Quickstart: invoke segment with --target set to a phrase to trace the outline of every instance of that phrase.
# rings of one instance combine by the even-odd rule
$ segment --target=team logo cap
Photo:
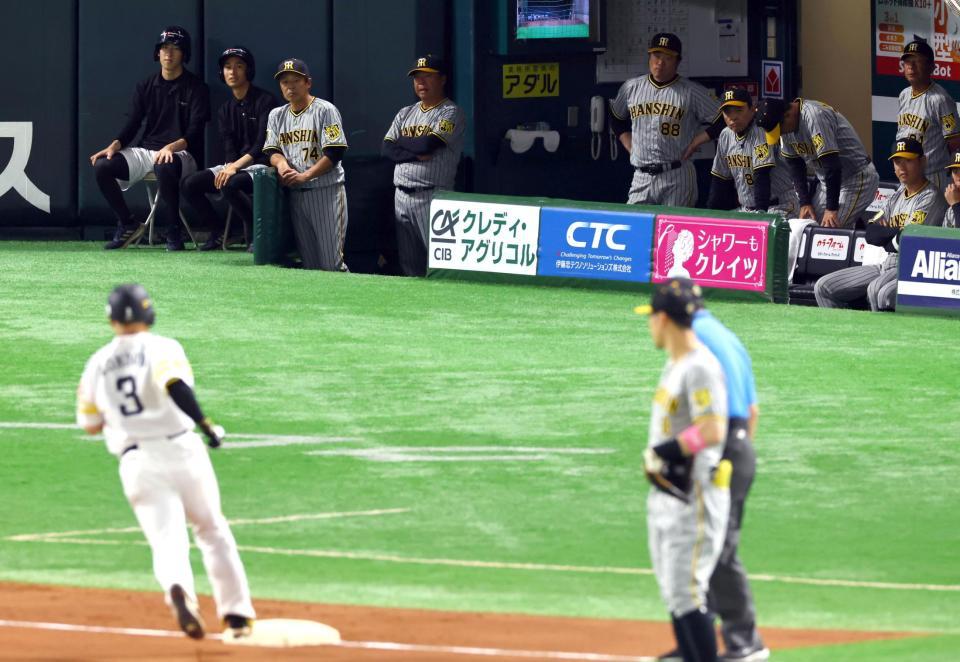
[[[730,89],[725,91],[722,98],[721,109],[728,107],[752,107],[752,98],[747,90],[740,88]]]
[[[902,138],[894,142],[889,160],[896,158],[903,158],[911,160],[919,158],[924,156],[923,148],[920,142],[912,138]]]
[[[308,66],[303,60],[296,58],[288,58],[280,62],[273,78],[277,79],[285,73],[295,73],[310,79],[311,75]]]
[[[901,57],[901,61],[906,59],[909,55],[922,55],[932,62],[935,59],[933,50],[926,40],[915,36],[914,40],[906,44],[903,49],[903,53]]]
[[[675,55],[679,57],[682,53],[682,47],[680,39],[674,34],[670,33],[658,33],[652,37],[647,53],[661,52]]]
[[[756,124],[762,128],[766,134],[766,141],[768,145],[774,145],[779,142],[781,131],[781,123],[784,117],[786,110],[786,105],[782,100],[765,98],[760,100],[758,104],[755,119]]]
[[[960,150],[953,152],[952,158],[952,162],[948,165],[946,167],[948,170],[960,168]]]
[[[692,324],[694,313],[704,307],[703,295],[700,286],[690,279],[684,278],[674,278],[655,286],[653,291],[650,304],[634,307],[634,313],[641,315],[649,315],[656,312],[663,312],[679,326],[689,328]]]
[[[443,75],[447,73],[446,65],[441,58],[432,54],[428,54],[418,58],[413,66],[408,73],[408,76],[412,76],[416,73],[420,72],[431,73],[437,73]]]

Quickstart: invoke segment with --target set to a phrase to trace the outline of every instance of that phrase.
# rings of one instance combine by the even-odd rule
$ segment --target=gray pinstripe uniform
[[[695,455],[691,478],[691,501],[687,503],[654,487],[649,492],[647,503],[648,541],[653,568],[663,600],[672,614],[678,617],[705,607],[709,581],[724,544],[730,504],[729,486],[714,485],[713,470],[721,460],[724,446],[719,444],[704,449]],[[712,353],[701,345],[678,360],[669,359],[663,371],[654,397],[648,437],[648,448],[674,438],[701,418],[715,416],[727,420],[727,394],[722,368]]]
[[[337,163],[331,170],[301,185],[288,188],[291,218],[298,248],[305,268],[332,271],[348,271],[342,255],[348,219],[345,186],[345,174],[341,163]],[[302,112],[294,113],[289,104],[274,109],[270,112],[264,151],[280,151],[291,167],[303,173],[322,158],[324,148],[334,146],[346,147],[347,143],[340,114],[335,105],[315,97]]]
[[[832,308],[848,307],[849,303],[866,296],[873,311],[894,310],[897,290],[897,253],[890,253],[882,264],[849,267],[826,275],[817,280],[814,290],[819,307]],[[882,218],[885,225],[901,228],[909,224],[942,225],[946,210],[946,202],[941,192],[933,187],[932,183],[928,182],[924,188],[910,196],[903,185],[886,201],[883,209],[874,219]]]
[[[957,122],[957,109],[956,104],[943,87],[933,82],[924,92],[914,96],[911,86],[904,89],[899,96],[897,138],[911,137],[921,143],[927,160],[926,177],[939,190],[943,191],[950,182],[950,177],[944,170],[951,161],[951,153],[946,141],[960,136],[960,127]]]
[[[767,211],[780,214],[788,218],[795,217],[799,210],[798,198],[789,174],[777,155],[777,150],[767,145],[764,130],[752,123],[741,137],[728,127],[723,129],[717,141],[716,154],[711,172],[712,175],[725,180],[733,180],[736,188],[740,204],[740,211],[748,211],[756,209],[753,185],[755,171],[764,168],[772,168],[770,189],[771,203]]]
[[[879,176],[861,141],[846,118],[828,105],[818,101],[801,99],[799,124],[796,131],[781,136],[781,153],[784,158],[802,158],[814,171],[820,182],[813,202],[818,218],[822,216],[826,208],[826,191],[825,172],[819,161],[821,157],[831,154],[839,154],[842,173],[842,181],[839,200],[838,218],[840,227],[852,227],[860,216],[873,201],[879,185]]]
[[[943,227],[952,228],[956,228],[958,227],[956,215],[953,207],[949,207],[946,212],[943,223]]]
[[[391,142],[401,137],[415,138],[432,135],[443,141],[445,146],[433,152],[428,160],[416,160],[395,164],[393,182],[395,188],[395,213],[400,264],[405,276],[424,275],[426,270],[429,235],[429,212],[432,199],[438,190],[452,189],[461,155],[466,124],[466,116],[462,109],[449,99],[445,99],[429,109],[419,102],[403,108],[396,115],[384,139]]]
[[[703,86],[679,76],[669,83],[657,84],[650,74],[628,80],[622,85],[611,105],[611,112],[620,120],[630,120],[632,129],[632,146],[630,161],[636,170],[632,182],[627,202],[631,204],[654,204],[693,207],[696,203],[698,194],[695,168],[692,161],[683,162],[680,167],[657,174],[642,173],[641,168],[653,165],[670,165],[680,161],[683,152],[702,127],[713,122],[719,113],[719,103]]]

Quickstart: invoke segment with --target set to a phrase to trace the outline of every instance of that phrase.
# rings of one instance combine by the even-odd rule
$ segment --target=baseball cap
[[[670,33],[657,33],[651,39],[648,53],[661,52],[675,55],[679,57],[682,53],[682,47],[680,39],[674,34]]]
[[[418,72],[446,74],[446,66],[442,59],[432,54],[428,54],[418,58],[412,69],[408,72],[408,76],[412,76]]]
[[[953,152],[952,158],[952,162],[945,167],[949,170],[953,169],[960,168],[960,150]]]
[[[894,144],[891,151],[891,156],[887,159],[902,158],[913,160],[924,156],[923,148],[920,142],[912,138],[905,138],[897,140]]]
[[[752,98],[747,90],[740,88],[737,88],[725,91],[722,98],[721,109],[728,107],[752,107]]]
[[[760,100],[758,104],[755,119],[756,124],[762,128],[766,134],[766,141],[768,145],[774,145],[779,142],[781,131],[781,123],[784,117],[786,110],[786,105],[783,100],[766,98]]]
[[[914,37],[916,38],[904,46],[901,61],[905,59],[910,55],[922,55],[928,58],[931,62],[935,60],[933,50],[926,40]]]
[[[634,307],[634,313],[642,315],[648,315],[655,312],[663,312],[679,326],[689,328],[692,324],[694,313],[704,307],[701,287],[691,280],[686,278],[674,278],[657,285],[653,291],[650,304]]]
[[[279,63],[277,71],[274,76],[275,79],[279,78],[282,74],[290,72],[299,74],[307,78],[311,77],[309,69],[307,65],[303,60],[296,58],[290,58],[284,60]]]

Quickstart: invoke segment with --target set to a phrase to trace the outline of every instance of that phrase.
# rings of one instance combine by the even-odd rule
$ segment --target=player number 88
[[[661,124],[660,129],[661,133],[666,136],[679,137],[680,133],[680,124],[665,122]]]

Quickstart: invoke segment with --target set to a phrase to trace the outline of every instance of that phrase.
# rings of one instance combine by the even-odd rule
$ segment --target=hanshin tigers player
[[[281,62],[274,77],[279,83],[281,93],[288,103],[270,112],[264,149],[282,184],[289,191],[290,213],[297,245],[305,268],[329,271],[347,271],[343,251],[348,219],[344,170],[341,163],[347,144],[340,113],[333,104],[310,94],[312,80],[306,63],[299,59],[291,58]]]

